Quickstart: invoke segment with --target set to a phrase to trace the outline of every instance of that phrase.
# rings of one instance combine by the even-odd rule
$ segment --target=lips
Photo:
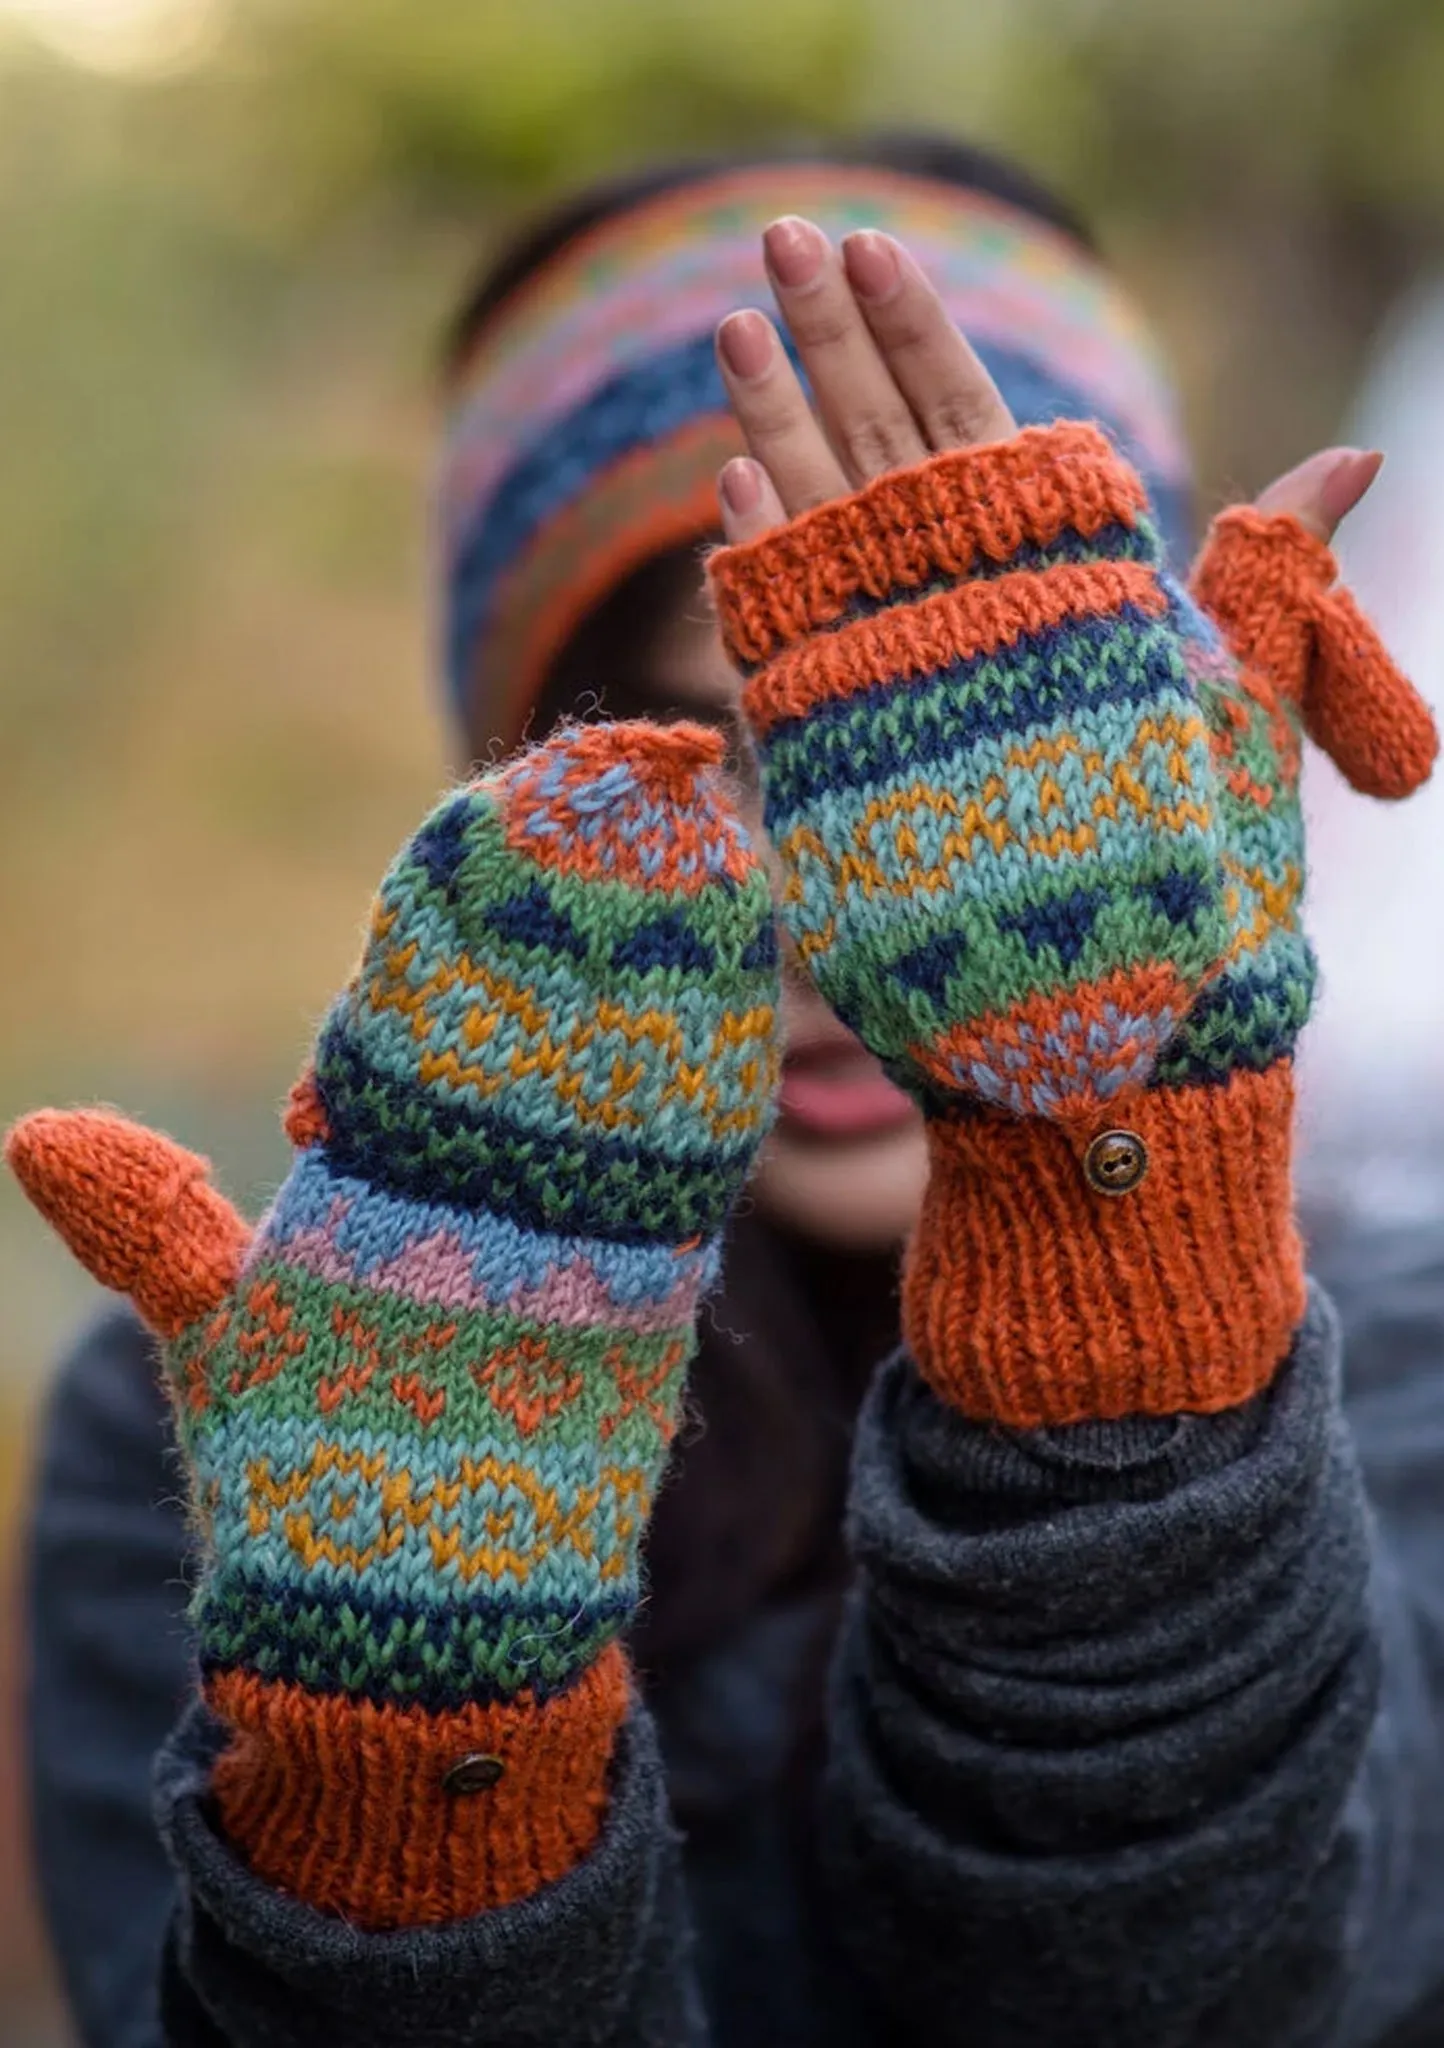
[[[836,1140],[876,1134],[904,1126],[915,1115],[910,1099],[888,1079],[877,1060],[851,1037],[826,1037],[791,1045],[784,1059],[778,1102],[781,1124],[799,1134]]]

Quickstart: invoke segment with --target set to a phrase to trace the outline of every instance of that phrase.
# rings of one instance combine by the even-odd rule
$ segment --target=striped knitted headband
[[[880,228],[906,242],[987,364],[1021,424],[1074,416],[1101,420],[1144,473],[1170,545],[1181,549],[1188,533],[1188,465],[1168,377],[1143,321],[1104,268],[1065,234],[1017,207],[939,180],[866,166],[822,164],[749,166],[682,186],[609,218],[572,240],[514,293],[484,327],[457,380],[439,479],[447,676],[452,701],[468,730],[513,744],[521,735],[553,663],[588,612],[645,561],[717,530],[716,471],[740,446],[712,354],[715,324],[736,307],[772,304],[759,250],[762,227],[784,211],[813,218],[834,241],[858,227]]]

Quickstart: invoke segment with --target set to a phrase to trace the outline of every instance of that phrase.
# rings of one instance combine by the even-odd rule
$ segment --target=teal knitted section
[[[410,841],[382,882],[361,964],[322,1027],[303,1148],[253,1242],[232,1299],[171,1347],[184,1446],[193,1465],[208,1563],[195,1605],[202,1664],[354,1695],[440,1707],[563,1688],[625,1624],[639,1599],[638,1552],[676,1424],[699,1300],[717,1270],[717,1236],[769,1123],[777,1072],[777,953],[768,887],[711,769],[721,745],[695,727],[573,730],[446,800]]]
[[[782,917],[819,989],[900,1082],[933,1110],[951,1097],[1094,1128],[1134,1090],[1267,1065],[1288,1054],[1312,1000],[1313,968],[1296,916],[1302,869],[1297,799],[1297,730],[1239,671],[1211,625],[1163,566],[1140,485],[1098,433],[1066,426],[986,450],[959,451],[878,483],[816,521],[838,552],[826,562],[810,555],[808,514],[783,536],[724,554],[713,567],[722,619],[736,647],[767,650],[744,694],[761,766],[766,826],[785,875]],[[796,574],[795,591],[763,574],[774,558]]]
[[[1223,824],[1225,900],[1230,929],[1222,966],[1183,1022],[1159,1065],[1160,1084],[1223,1080],[1238,1069],[1262,1070],[1291,1052],[1312,1008],[1317,976],[1316,959],[1301,922],[1305,877],[1304,822],[1298,784],[1303,736],[1296,707],[1240,673],[1207,618],[1190,603],[1186,617],[1187,648],[1214,748],[1217,803]]]

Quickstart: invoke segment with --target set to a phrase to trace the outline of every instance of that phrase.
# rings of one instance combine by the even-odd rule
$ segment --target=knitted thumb
[[[252,1230],[211,1183],[209,1161],[116,1113],[103,1110],[60,1111],[46,1109],[21,1118],[6,1137],[5,1159],[31,1201],[100,1284],[128,1294],[145,1322],[165,1341],[216,1308],[234,1285]]]
[[[1301,710],[1305,730],[1358,792],[1395,801],[1409,795],[1427,779],[1438,751],[1438,736],[1428,707],[1390,658],[1375,628],[1338,580],[1338,565],[1330,548],[1289,513],[1265,513],[1253,507],[1236,507],[1216,518],[1192,576],[1193,595],[1223,631],[1235,656]]]

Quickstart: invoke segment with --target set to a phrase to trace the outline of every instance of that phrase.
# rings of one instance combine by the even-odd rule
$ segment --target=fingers
[[[773,223],[763,235],[767,271],[817,403],[816,417],[770,321],[756,310],[731,314],[717,329],[718,360],[732,408],[743,432],[751,460],[730,463],[719,482],[725,534],[732,542],[752,540],[768,528],[896,468],[910,466],[933,451],[1008,438],[1016,424],[985,367],[953,324],[936,292],[903,247],[879,231],[861,231],[845,238],[840,257],[816,224],[789,215]]]
[[[846,238],[842,246],[846,276],[887,369],[920,425],[928,446],[936,450],[984,443],[1012,436],[1017,426],[986,369],[950,319],[935,289],[905,250],[887,234],[863,230]]]
[[[797,346],[826,434],[850,484],[855,487],[888,470],[908,466],[922,459],[928,450],[908,403],[872,337],[838,255],[819,228],[807,221],[789,216],[770,225],[763,238],[768,273],[783,316]]]
[[[786,518],[846,493],[849,483],[816,418],[770,321],[756,310],[731,314],[719,326],[717,340],[718,362],[733,410],[751,454],[769,476]]]
[[[1337,448],[1318,452],[1271,484],[1256,500],[1257,510],[1272,514],[1291,514],[1316,538],[1329,545],[1341,521],[1362,499],[1378,475],[1384,460],[1381,452]]]

